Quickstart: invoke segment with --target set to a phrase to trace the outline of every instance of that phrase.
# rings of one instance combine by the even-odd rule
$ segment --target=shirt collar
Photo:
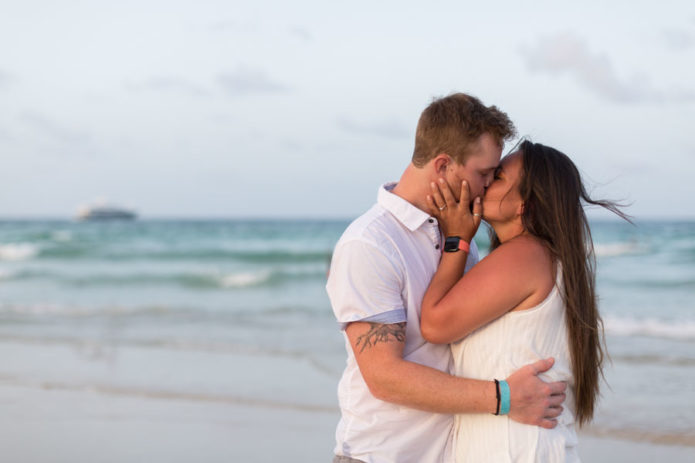
[[[430,218],[429,214],[415,206],[406,200],[395,194],[391,190],[398,184],[395,182],[384,184],[379,188],[377,202],[381,206],[388,211],[400,222],[411,231],[415,231],[417,229]]]

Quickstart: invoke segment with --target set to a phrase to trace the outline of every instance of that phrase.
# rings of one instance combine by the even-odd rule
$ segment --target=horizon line
[[[148,221],[184,221],[207,220],[218,220],[261,221],[265,220],[288,221],[351,221],[360,216],[361,212],[355,215],[327,216],[316,216],[300,215],[296,216],[280,215],[267,215],[263,216],[257,215],[181,215],[177,216],[173,215],[162,215],[140,216],[131,222]],[[77,223],[82,222],[74,217],[70,217],[54,215],[28,215],[24,216],[0,215],[0,222],[19,221],[50,221],[73,222]],[[662,216],[650,215],[638,216],[637,215],[630,217],[636,221],[646,221],[695,222],[695,216]],[[606,221],[623,222],[622,218],[602,215],[597,217],[587,217],[591,221]]]

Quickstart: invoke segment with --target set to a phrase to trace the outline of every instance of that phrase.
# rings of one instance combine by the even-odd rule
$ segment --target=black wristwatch
[[[443,247],[444,252],[457,252],[461,250],[468,252],[470,251],[470,246],[468,242],[464,241],[461,237],[457,236],[450,236],[445,239],[444,249]]]

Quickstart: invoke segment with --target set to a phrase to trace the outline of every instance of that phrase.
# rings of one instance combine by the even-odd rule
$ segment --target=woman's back
[[[472,461],[511,462],[538,462],[579,461],[576,450],[577,440],[574,425],[574,406],[572,365],[569,349],[565,315],[565,306],[562,299],[562,271],[558,263],[556,283],[544,301],[533,308],[510,312],[475,331],[459,342],[452,345],[456,375],[475,379],[505,378],[519,368],[531,362],[552,356],[556,359],[553,368],[540,377],[547,381],[564,381],[568,383],[567,398],[563,406],[564,410],[558,418],[558,426],[552,430],[518,423],[505,416],[496,416],[487,414],[461,415],[456,416],[455,450],[457,462]]]

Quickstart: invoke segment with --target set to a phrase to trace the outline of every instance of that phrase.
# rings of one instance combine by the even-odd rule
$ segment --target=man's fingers
[[[566,398],[566,394],[554,394],[556,395],[551,395],[549,399],[549,406],[554,407],[561,406],[563,402],[564,402]]]
[[[555,382],[551,383],[548,383],[548,384],[550,388],[550,393],[553,395],[560,394],[564,395],[564,393],[567,388],[567,383],[563,382]]]
[[[554,362],[554,358],[549,358],[547,359],[541,359],[530,365],[535,375],[537,375],[548,370],[553,366]]]
[[[539,426],[546,429],[552,429],[556,427],[558,422],[554,419],[544,419],[540,422]]]
[[[547,419],[552,419],[556,418],[562,413],[563,409],[562,407],[551,407],[546,410],[544,418]]]

